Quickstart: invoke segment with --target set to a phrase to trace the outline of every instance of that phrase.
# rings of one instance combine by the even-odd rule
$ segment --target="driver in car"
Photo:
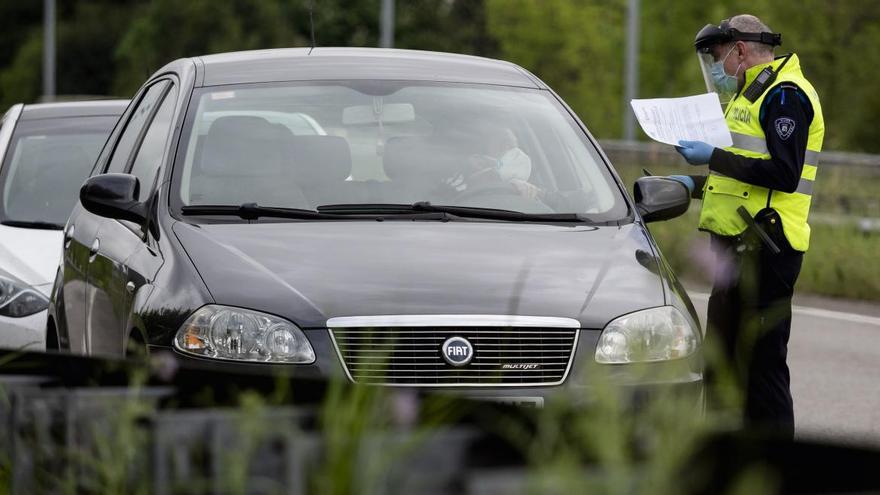
[[[502,181],[510,183],[522,196],[535,200],[540,199],[543,194],[543,190],[528,182],[531,172],[531,159],[518,145],[518,140],[512,130],[503,127],[491,129],[486,137],[486,153],[471,155],[468,159],[468,168],[467,175],[460,174],[450,179],[448,183],[459,191],[465,190],[468,185],[494,181]]]

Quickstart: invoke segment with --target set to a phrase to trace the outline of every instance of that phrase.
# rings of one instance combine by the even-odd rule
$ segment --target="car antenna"
[[[316,45],[315,37],[315,33],[313,16],[314,6],[314,0],[310,0],[309,5],[309,18],[310,22],[311,42],[311,47],[309,53],[310,56]]]

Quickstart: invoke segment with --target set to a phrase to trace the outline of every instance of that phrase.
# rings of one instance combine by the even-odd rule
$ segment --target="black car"
[[[466,389],[475,394],[541,400],[549,392],[586,383],[580,374],[591,363],[605,364],[623,374],[633,362],[674,368],[668,382],[701,387],[701,332],[691,304],[645,228],[645,221],[675,217],[688,208],[687,190],[673,180],[651,177],[638,180],[634,202],[584,125],[553,91],[528,71],[508,62],[458,55],[399,50],[315,48],[232,53],[177,60],[157,72],[138,92],[108,141],[66,227],[64,260],[53,290],[47,340],[74,353],[123,356],[132,348],[172,349],[182,357],[216,362],[216,366],[281,366],[307,376],[344,376],[357,383]]]

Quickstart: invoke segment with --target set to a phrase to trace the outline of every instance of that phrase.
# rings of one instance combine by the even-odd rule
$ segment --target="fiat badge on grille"
[[[444,360],[450,365],[459,367],[466,365],[473,359],[474,351],[472,344],[463,337],[453,336],[444,341],[441,348],[441,353]]]

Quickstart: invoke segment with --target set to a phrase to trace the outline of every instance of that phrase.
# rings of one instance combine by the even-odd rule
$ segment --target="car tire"
[[[46,350],[49,351],[60,352],[60,344],[56,327],[53,320],[50,319],[47,324],[46,337],[45,341],[46,343]]]

